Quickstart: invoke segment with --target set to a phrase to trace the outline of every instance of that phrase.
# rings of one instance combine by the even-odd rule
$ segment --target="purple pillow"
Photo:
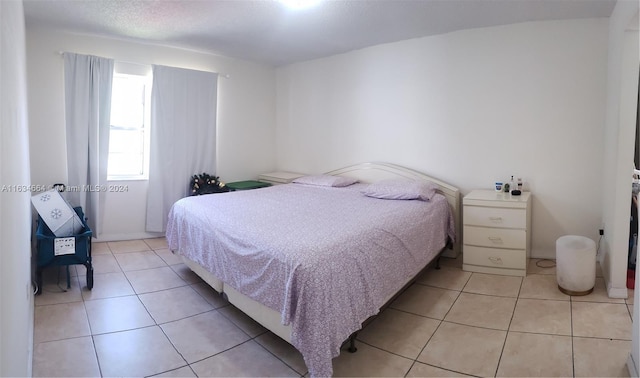
[[[370,184],[361,192],[365,195],[371,197],[383,199],[406,200],[417,200],[429,201],[436,193],[438,189],[437,185],[431,182],[425,181],[420,181],[397,179],[393,179],[389,180],[385,180]]]
[[[312,175],[308,176],[303,176],[295,179],[291,183],[305,184],[310,185],[332,187],[345,187],[353,184],[358,182],[358,180],[353,178],[341,176],[323,175]]]

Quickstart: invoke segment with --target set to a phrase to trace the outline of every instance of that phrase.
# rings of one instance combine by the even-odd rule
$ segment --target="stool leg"
[[[42,270],[39,268],[37,268],[36,271],[36,283],[37,287],[36,290],[36,295],[38,295],[42,293],[42,287],[43,283],[42,274]]]
[[[69,265],[66,265],[67,282],[67,289],[70,289],[71,285],[70,284],[70,274]]]

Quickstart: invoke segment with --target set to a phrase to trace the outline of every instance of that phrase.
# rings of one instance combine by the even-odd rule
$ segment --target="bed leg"
[[[347,350],[351,353],[355,353],[357,350],[356,346],[355,345],[355,341],[357,334],[357,332],[354,332],[349,338],[349,346]]]
[[[436,262],[435,269],[438,270],[440,269],[440,258],[442,257],[438,256],[436,260]]]

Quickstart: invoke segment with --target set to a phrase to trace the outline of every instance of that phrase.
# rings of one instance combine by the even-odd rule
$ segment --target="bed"
[[[301,352],[311,376],[330,376],[332,372],[332,358],[339,354],[341,345],[386,303],[440,255],[457,257],[460,243],[455,236],[459,228],[459,191],[455,187],[416,171],[386,163],[363,163],[312,177],[315,181],[306,181],[260,189],[183,198],[174,204],[169,215],[166,235],[169,248],[182,256],[185,263],[217,291],[226,295],[230,303],[291,344]],[[397,179],[433,188],[428,197],[421,200],[393,200],[377,198],[379,189],[388,183],[398,184]],[[351,179],[357,183],[341,186],[326,185],[326,180],[344,183]]]

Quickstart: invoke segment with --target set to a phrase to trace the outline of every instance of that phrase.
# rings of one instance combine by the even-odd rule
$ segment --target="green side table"
[[[240,181],[228,183],[226,185],[231,191],[242,190],[246,190],[262,188],[271,186],[271,184],[269,183],[259,181],[250,180],[246,181]]]

